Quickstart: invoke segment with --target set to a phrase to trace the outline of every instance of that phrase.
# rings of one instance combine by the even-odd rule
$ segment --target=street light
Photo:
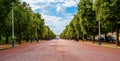
[[[99,39],[100,37],[100,20],[99,22]]]
[[[36,31],[36,42],[38,42],[38,24],[37,22]]]
[[[101,31],[100,26],[100,19],[98,25],[99,29],[99,33],[98,40],[98,45],[101,45],[100,33],[101,32],[100,29]],[[100,17],[101,17],[100,13],[99,16]]]
[[[14,48],[14,2],[12,2],[12,48]]]

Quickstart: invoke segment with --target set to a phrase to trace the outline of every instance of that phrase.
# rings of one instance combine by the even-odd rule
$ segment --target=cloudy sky
[[[45,24],[49,26],[52,31],[56,34],[60,34],[65,28],[66,25],[69,24],[69,23],[73,17],[74,15],[77,11],[77,5],[79,1],[80,0],[21,0],[23,3],[23,1],[29,4],[34,12],[36,12],[40,13],[45,20]]]

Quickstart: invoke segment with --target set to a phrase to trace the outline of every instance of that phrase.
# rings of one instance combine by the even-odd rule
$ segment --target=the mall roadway
[[[82,43],[73,41],[68,41],[60,39],[58,40],[54,39],[56,40],[44,41],[46,42],[36,43],[32,44],[18,47],[5,50],[1,50],[0,53],[0,61],[120,61],[120,49],[117,49],[107,48],[99,46],[87,44]]]

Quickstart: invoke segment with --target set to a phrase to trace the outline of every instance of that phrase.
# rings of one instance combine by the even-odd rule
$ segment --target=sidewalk
[[[0,50],[2,50],[12,48],[12,45],[10,44],[3,44],[5,45],[0,45]],[[22,45],[31,44],[29,42],[25,42],[23,43],[20,45],[19,45],[15,43],[15,47],[22,46]]]
[[[120,49],[120,46],[116,46],[116,44],[106,43],[101,43],[101,46],[108,48]],[[83,42],[82,40],[78,42],[83,43],[90,44],[99,46],[98,45],[97,41],[96,43],[95,41],[94,44],[91,42],[93,41],[85,41]]]
[[[5,45],[0,45],[0,50],[2,50],[12,48],[12,45],[10,44],[3,44]],[[16,47],[22,46],[30,44],[35,44],[37,42],[22,42],[21,45],[15,44],[15,48]],[[44,40],[40,41],[38,43],[44,42]]]

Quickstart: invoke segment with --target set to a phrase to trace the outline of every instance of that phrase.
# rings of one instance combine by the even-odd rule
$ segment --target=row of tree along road
[[[11,43],[12,37],[12,18],[13,20],[12,16],[13,12],[12,14],[12,8],[14,12],[14,33],[15,37],[14,39],[16,43],[21,44],[22,41],[26,41],[28,42],[34,40],[35,38],[40,39],[48,39],[55,38],[56,36],[50,29],[49,27],[44,24],[44,19],[41,18],[41,14],[37,13],[34,13],[29,5],[30,4],[28,4],[24,2],[21,3],[19,0],[0,0],[0,44],[6,44]],[[14,2],[14,5],[11,4]]]
[[[116,44],[119,45],[119,35],[120,19],[120,0],[80,0],[80,2],[78,4],[77,11],[78,9],[77,14],[75,14],[73,19],[72,20],[69,25],[66,26],[65,30],[61,33],[60,37],[62,38],[69,39],[87,39],[87,38],[92,36],[93,43],[95,40],[95,36],[99,34],[100,33],[105,35],[105,40],[109,40],[107,38],[107,33],[112,32],[110,33],[116,32]]]

